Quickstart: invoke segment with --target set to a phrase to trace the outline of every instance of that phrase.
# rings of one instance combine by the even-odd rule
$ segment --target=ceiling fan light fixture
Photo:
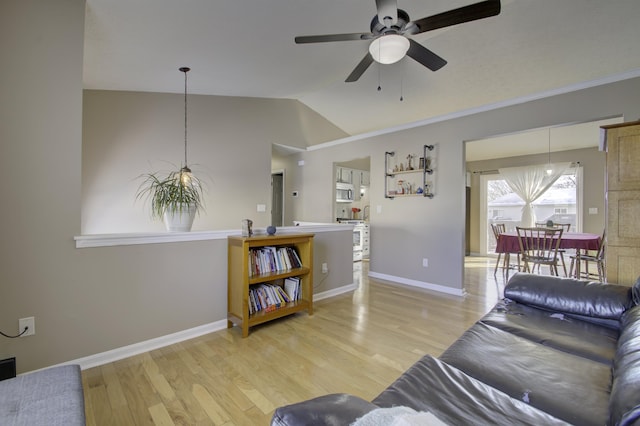
[[[409,40],[404,36],[396,34],[388,34],[380,37],[372,41],[369,47],[369,51],[374,60],[379,63],[386,64],[391,64],[399,61],[405,56],[410,46]]]

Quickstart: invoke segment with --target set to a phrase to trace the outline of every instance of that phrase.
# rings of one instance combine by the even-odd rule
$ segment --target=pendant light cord
[[[548,164],[551,164],[551,143],[551,128],[549,128],[548,131]]]
[[[188,165],[187,158],[187,73],[191,69],[187,67],[181,67],[180,71],[184,72],[184,168],[188,168],[187,163]]]

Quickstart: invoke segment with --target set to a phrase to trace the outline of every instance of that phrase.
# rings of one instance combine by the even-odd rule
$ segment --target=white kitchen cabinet
[[[339,183],[348,183],[353,184],[353,170],[349,168],[341,167],[337,166],[339,167],[336,167],[336,182]]]
[[[368,171],[364,171],[360,170],[359,172],[360,180],[360,185],[363,186],[369,186],[370,184],[370,172]]]

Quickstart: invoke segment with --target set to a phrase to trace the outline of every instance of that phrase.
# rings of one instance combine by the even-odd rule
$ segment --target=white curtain
[[[536,218],[532,203],[551,187],[556,180],[570,167],[571,163],[555,163],[548,164],[520,167],[499,168],[499,172],[514,192],[526,202],[522,210],[522,214],[521,223],[523,227],[531,227],[535,225]]]

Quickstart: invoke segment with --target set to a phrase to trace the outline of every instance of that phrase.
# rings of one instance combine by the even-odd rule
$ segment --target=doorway
[[[272,191],[271,208],[271,225],[277,227],[282,227],[284,222],[284,170],[278,170],[271,173],[271,187]]]

